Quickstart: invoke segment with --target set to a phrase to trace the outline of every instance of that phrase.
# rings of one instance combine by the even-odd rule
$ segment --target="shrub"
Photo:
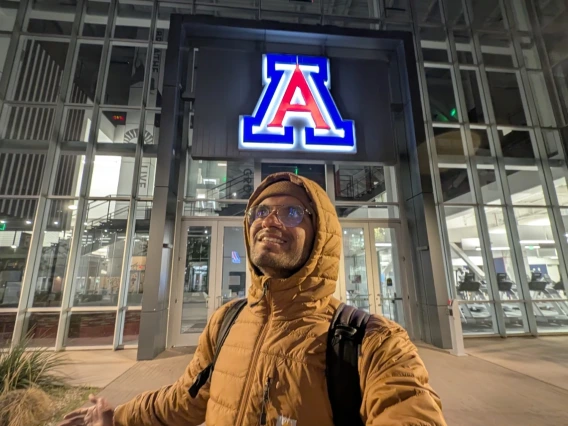
[[[26,389],[19,389],[7,391],[0,395],[0,426],[37,426],[44,425],[51,415],[53,410],[51,398],[41,389],[34,387],[30,387]]]
[[[0,396],[13,390],[35,387],[42,389],[52,386],[62,386],[61,376],[54,373],[55,369],[64,365],[65,361],[62,354],[49,351],[45,349],[36,349],[25,351],[31,340],[29,336],[17,344],[11,347],[0,349]]]

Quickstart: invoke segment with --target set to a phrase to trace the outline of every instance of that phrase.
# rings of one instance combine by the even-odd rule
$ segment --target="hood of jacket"
[[[251,279],[251,287],[248,292],[249,304],[257,312],[268,309],[277,317],[284,316],[288,319],[293,319],[308,314],[322,311],[327,307],[335,291],[338,277],[341,248],[341,228],[334,206],[325,192],[318,184],[306,178],[290,173],[278,173],[268,176],[255,191],[250,198],[247,209],[252,205],[266,187],[280,180],[288,180],[304,188],[311,202],[311,208],[315,214],[314,240],[311,254],[302,268],[288,278],[282,279],[271,278],[260,273],[250,260],[250,239],[248,222],[245,217],[245,236],[247,256],[247,261]]]

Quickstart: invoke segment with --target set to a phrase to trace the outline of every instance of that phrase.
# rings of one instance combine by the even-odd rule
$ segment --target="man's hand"
[[[64,419],[58,426],[113,426],[113,422],[114,410],[104,398],[98,398],[91,394],[89,397],[90,402],[94,404],[92,407],[79,409],[67,414]]]

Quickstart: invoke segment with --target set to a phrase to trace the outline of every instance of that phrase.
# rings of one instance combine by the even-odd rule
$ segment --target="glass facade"
[[[175,3],[145,0],[79,0],[65,1],[26,0],[3,2],[0,26],[0,341],[29,333],[35,346],[62,347],[137,345],[155,181],[164,73],[170,14],[179,13],[411,32],[414,39],[428,150],[419,148],[420,161],[429,162],[444,253],[449,295],[464,300],[461,313],[465,332],[471,334],[502,334],[568,332],[568,304],[564,283],[568,282],[568,198],[566,153],[568,109],[568,70],[567,47],[568,7],[565,2],[528,1],[416,0],[338,2],[318,0],[308,3],[265,0]],[[202,161],[189,159],[183,172],[183,216],[240,216],[256,182],[266,173],[295,165],[255,164],[254,160]],[[354,219],[399,218],[399,210],[394,167],[335,164],[333,186],[325,167],[304,165],[301,174],[308,174],[334,194],[339,217]]]

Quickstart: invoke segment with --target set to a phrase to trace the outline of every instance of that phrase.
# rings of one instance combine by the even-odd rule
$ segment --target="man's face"
[[[251,247],[251,261],[263,274],[275,278],[286,278],[292,275],[304,265],[311,253],[314,237],[314,230],[310,214],[305,213],[301,223],[295,227],[285,227],[278,218],[274,210],[270,215],[263,219],[257,219],[250,226],[249,236]],[[294,197],[284,195],[265,198],[260,205],[269,206],[302,206],[301,202]]]

